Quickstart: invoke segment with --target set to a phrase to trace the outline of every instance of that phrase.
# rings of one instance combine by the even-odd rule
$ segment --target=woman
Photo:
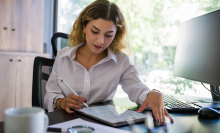
[[[122,51],[123,49],[128,48],[127,37],[126,32],[127,32],[125,20],[119,8],[115,4],[105,0],[97,0],[85,8],[81,13],[73,25],[73,28],[69,36],[69,43],[71,47],[66,47],[59,51],[54,64],[52,72],[46,86],[47,93],[46,91],[44,102],[49,111],[64,109],[68,113],[74,113],[70,108],[80,109],[85,101],[89,104],[103,101],[112,100],[116,91],[118,84],[122,85],[122,88],[128,95],[131,100],[142,106],[136,111],[141,112],[147,107],[151,107],[155,119],[162,125],[165,121],[165,116],[169,117],[171,122],[173,121],[164,106],[162,94],[156,90],[151,90],[141,82],[138,76],[138,73],[134,66],[129,62],[129,58]],[[58,77],[62,77],[76,92],[79,96],[73,94],[59,81]]]

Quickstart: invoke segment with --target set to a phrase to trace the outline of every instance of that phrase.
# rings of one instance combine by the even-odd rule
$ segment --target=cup
[[[44,109],[37,107],[19,107],[15,108],[9,108],[5,110],[5,115],[4,128],[4,132],[7,133],[45,133],[47,129],[48,125],[48,117],[45,113]]]

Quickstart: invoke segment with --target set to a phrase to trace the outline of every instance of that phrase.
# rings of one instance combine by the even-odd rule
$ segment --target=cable
[[[219,95],[212,91],[207,88],[203,83],[203,82],[200,83],[209,91],[219,97]]]

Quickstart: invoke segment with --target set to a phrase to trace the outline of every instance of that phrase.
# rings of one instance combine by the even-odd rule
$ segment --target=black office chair
[[[65,38],[63,39],[68,39],[68,34],[59,32],[55,33],[52,37],[51,42],[53,50],[54,55],[56,58],[57,52],[57,45],[56,41],[58,37]]]
[[[42,57],[36,57],[34,61],[33,77],[32,90],[32,106],[36,106],[38,107],[45,108],[43,102],[44,95],[46,91],[45,86],[46,88],[46,83],[48,79],[54,63],[55,59],[50,59]],[[66,39],[68,39],[68,34],[62,33],[56,33],[52,36],[51,43],[52,43],[52,47],[54,55],[55,56],[57,55],[56,40],[59,37]]]
[[[43,99],[45,92],[46,88],[45,90],[46,83],[49,77],[50,73],[51,70],[54,63],[54,59],[50,59],[42,57],[36,57],[34,61],[33,79],[32,88],[32,106],[35,106],[44,108],[43,103]]]

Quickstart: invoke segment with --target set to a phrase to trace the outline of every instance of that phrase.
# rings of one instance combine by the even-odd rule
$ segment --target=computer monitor
[[[175,57],[174,70],[173,75],[176,76],[202,82],[207,83],[211,85],[211,90],[219,95],[220,77],[220,10],[215,11],[192,19],[181,23],[180,26],[180,30],[178,39],[178,43]],[[212,92],[212,97],[214,101],[220,101],[220,97],[215,95]]]

